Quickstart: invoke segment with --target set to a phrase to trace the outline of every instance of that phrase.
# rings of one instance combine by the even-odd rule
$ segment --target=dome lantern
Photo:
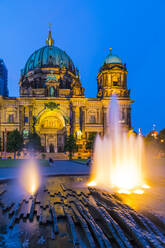
[[[122,64],[122,61],[120,57],[116,55],[112,54],[112,48],[108,49],[110,50],[110,52],[106,57],[104,61],[103,65],[108,64]]]

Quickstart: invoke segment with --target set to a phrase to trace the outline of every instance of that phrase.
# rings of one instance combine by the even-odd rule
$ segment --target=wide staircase
[[[52,158],[54,160],[68,160],[68,155],[64,153],[45,153],[46,157],[45,158],[47,159]]]

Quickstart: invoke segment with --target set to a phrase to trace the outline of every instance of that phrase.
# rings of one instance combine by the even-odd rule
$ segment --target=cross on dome
[[[112,48],[109,48],[110,52],[111,55],[112,53]]]
[[[51,32],[51,25],[49,22],[49,27],[48,40],[47,38],[46,43],[49,47],[50,46],[54,45],[54,40],[52,39]]]

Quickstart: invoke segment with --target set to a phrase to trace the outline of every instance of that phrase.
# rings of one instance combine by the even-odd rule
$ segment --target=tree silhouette
[[[26,143],[26,148],[29,150],[38,151],[42,151],[41,139],[39,135],[38,134],[34,132],[35,133],[30,133],[28,138],[29,140],[27,144]]]
[[[77,149],[76,140],[72,134],[68,136],[67,136],[65,140],[65,146],[64,147],[65,151],[68,151],[69,153],[69,159],[72,159],[72,155]]]
[[[94,142],[96,137],[96,133],[91,133],[89,136],[89,137],[86,144],[86,149],[91,151],[92,153],[94,146]]]
[[[20,151],[22,149],[23,145],[23,137],[21,133],[20,135],[20,133],[17,129],[11,132],[7,135],[7,152],[13,152],[14,154],[14,159],[15,157],[16,152]]]

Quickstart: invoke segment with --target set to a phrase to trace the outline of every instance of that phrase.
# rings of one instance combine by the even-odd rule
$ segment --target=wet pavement
[[[89,174],[90,169],[87,165],[70,161],[58,161],[54,161],[54,162],[52,166],[44,167],[40,167],[41,174],[45,176],[56,175],[85,175]],[[0,168],[0,180],[10,179],[15,178],[17,178],[19,175],[20,168],[19,167],[15,167],[13,168]]]
[[[75,247],[150,247],[165,247],[165,218],[153,212],[146,212],[136,211],[126,204],[124,202],[121,195],[113,194],[93,188],[87,188],[86,185],[88,178],[87,176],[60,176],[56,177],[49,177],[43,179],[42,185],[38,191],[33,197],[24,192],[20,188],[16,180],[6,183],[0,184],[0,247],[8,248],[31,247],[29,248],[48,247],[62,247],[66,248]]]

